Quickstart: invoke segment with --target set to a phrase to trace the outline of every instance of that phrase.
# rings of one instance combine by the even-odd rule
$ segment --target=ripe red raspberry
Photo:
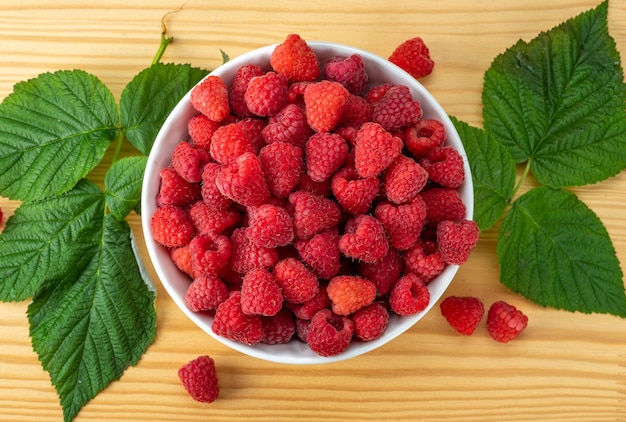
[[[416,37],[407,40],[398,45],[389,58],[389,61],[395,64],[417,79],[427,76],[432,72],[434,65],[434,61],[430,58],[429,49],[421,38]]]
[[[368,178],[376,176],[383,172],[401,153],[403,148],[403,142],[398,138],[389,133],[378,123],[369,122],[363,125],[356,133],[354,150],[355,158],[355,167],[358,174],[364,178]]]
[[[212,274],[210,275],[202,275],[195,278],[188,288],[184,298],[184,302],[187,307],[194,312],[202,312],[214,310],[224,301],[229,297],[228,289],[226,285],[217,275]]]
[[[373,263],[361,262],[358,263],[358,275],[375,283],[378,295],[385,295],[390,292],[392,285],[402,276],[403,267],[401,257],[396,249],[390,248],[386,255],[381,259]]]
[[[477,224],[471,220],[462,220],[458,221],[441,221],[437,227],[437,245],[442,257],[443,261],[449,264],[461,265],[465,263],[478,241],[479,235],[479,230]]]
[[[251,270],[244,275],[241,287],[241,308],[243,313],[251,315],[273,316],[282,308],[283,296],[275,278],[272,273],[265,269],[258,268]]]
[[[197,232],[203,234],[207,234],[211,233],[220,234],[230,227],[234,226],[240,221],[241,216],[237,211],[232,208],[218,208],[208,205],[203,201],[198,201],[190,208],[189,213],[191,219]]]
[[[230,106],[232,111],[236,116],[243,117],[251,116],[252,114],[245,101],[244,96],[250,81],[253,77],[263,75],[264,71],[261,66],[253,64],[245,64],[238,68],[231,84],[229,95]]]
[[[337,125],[339,128],[350,127],[356,129],[360,128],[364,124],[372,120],[373,107],[366,99],[360,96],[351,94],[346,99],[341,116]]]
[[[380,221],[376,218],[366,214],[360,214],[347,222],[344,234],[340,237],[338,245],[339,249],[345,256],[367,262],[374,262],[384,257],[387,253],[389,248],[389,244],[384,227]]]
[[[264,118],[252,117],[246,117],[240,119],[235,122],[238,126],[240,126],[245,136],[252,145],[255,153],[259,151],[263,147],[267,144],[263,136],[263,129],[266,127],[267,123]]]
[[[181,209],[173,206],[165,206],[163,207],[158,207],[151,218],[151,230],[155,241],[164,246],[170,248],[175,248],[183,246],[189,243],[194,236],[195,232],[193,224],[189,217],[188,213]]]
[[[490,306],[487,317],[487,328],[488,332],[493,339],[499,342],[505,343],[517,338],[522,331],[527,327],[528,322],[528,318],[524,313],[513,306],[503,301],[497,301]]]
[[[325,181],[319,182],[313,181],[310,177],[306,172],[302,172],[298,185],[296,188],[296,191],[303,191],[311,193],[320,196],[326,197],[330,195],[331,189],[331,179]]]
[[[223,166],[217,163],[207,163],[203,169],[201,187],[201,196],[203,201],[210,207],[214,209],[226,209],[230,207],[232,203],[231,199],[224,196],[219,190],[215,182],[218,173],[222,170]]]
[[[341,83],[352,94],[360,94],[365,86],[368,77],[362,57],[356,53],[348,57],[333,56],[324,65],[323,70],[324,78],[328,80]]]
[[[219,127],[215,132],[211,141],[210,150],[211,157],[218,163],[225,165],[229,164],[246,152],[256,153],[255,148],[245,134],[241,126],[235,123],[232,123]]]
[[[373,87],[366,93],[365,98],[368,102],[372,104],[376,103],[395,85],[393,84],[383,83],[385,84],[380,84]]]
[[[211,120],[203,114],[198,114],[190,119],[188,123],[188,130],[191,141],[193,145],[206,151],[209,151],[211,141],[213,134],[220,126],[220,122],[216,122]]]
[[[354,313],[351,318],[354,324],[354,335],[362,341],[371,341],[381,337],[385,330],[386,330],[389,319],[389,314],[386,308],[379,303],[375,302],[363,308],[362,308]]]
[[[244,274],[253,269],[258,268],[270,268],[274,266],[278,260],[278,253],[276,249],[260,247],[250,241],[245,232],[245,228],[239,228],[234,230],[230,238],[231,246],[231,256],[230,265],[233,270],[239,273]]]
[[[320,66],[316,55],[312,48],[297,34],[289,34],[283,42],[275,47],[270,57],[270,65],[276,72],[286,76],[291,82],[304,81],[314,81],[320,74]]]
[[[202,81],[192,89],[190,96],[190,100],[195,109],[199,111],[210,119],[216,122],[220,122],[230,115],[230,109],[228,95],[228,89],[221,77],[209,75]]]
[[[200,148],[193,146],[190,143],[182,141],[175,148],[172,155],[172,166],[182,178],[191,183],[199,183],[202,179],[202,172],[204,165],[211,161],[211,157],[208,152]]]
[[[275,315],[262,317],[263,335],[260,343],[267,344],[284,344],[289,343],[295,334],[296,328],[294,317],[291,311],[284,307]]]
[[[419,195],[425,203],[427,208],[426,223],[427,225],[436,227],[439,222],[444,221],[457,221],[465,218],[466,212],[466,207],[461,198],[458,191],[454,189],[438,187],[433,187],[419,193]]]
[[[349,95],[348,91],[342,84],[326,80],[322,80],[308,85],[304,92],[304,97],[305,109],[308,125],[316,132],[329,132],[336,127],[342,114],[346,100]]]
[[[313,133],[307,122],[304,110],[295,104],[289,104],[284,107],[275,115],[269,117],[268,122],[262,133],[264,139],[267,144],[278,142],[286,142],[297,146],[303,148],[309,138]]]
[[[402,85],[396,85],[389,89],[381,99],[373,105],[372,120],[378,123],[385,129],[390,131],[407,127],[417,122],[422,116],[422,110],[419,102],[413,98],[408,86]]]
[[[194,278],[191,261],[191,257],[189,251],[189,244],[181,247],[175,248],[170,250],[170,256],[172,260],[178,269],[192,278]]]
[[[269,191],[259,159],[256,155],[250,152],[246,152],[240,156],[234,161],[222,169],[216,176],[216,184],[221,193],[225,196],[237,202],[242,205],[253,207],[263,204],[269,196]]]
[[[335,227],[341,218],[341,210],[338,204],[330,199],[307,192],[303,191],[297,191],[289,194],[289,202],[294,208],[293,217],[296,237],[300,239],[307,239],[320,232]]]
[[[371,205],[379,192],[379,181],[377,177],[364,178],[360,178],[353,166],[346,166],[336,172],[332,179],[331,188],[336,200],[343,210],[353,215],[363,214],[368,212]]]
[[[192,270],[194,276],[217,274],[228,264],[231,253],[231,246],[228,237],[212,233],[210,234],[198,234],[189,242],[189,252],[191,260]]]
[[[398,280],[390,292],[389,299],[389,303],[392,310],[399,315],[406,316],[416,314],[424,310],[428,306],[430,299],[430,292],[420,277],[412,273],[409,273]]]
[[[193,399],[199,402],[209,403],[214,401],[218,398],[219,392],[217,373],[214,360],[210,357],[205,355],[192,360],[183,366],[178,371],[178,375],[181,382],[188,393]]]
[[[262,148],[259,154],[259,159],[261,163],[262,169],[266,177],[268,188],[271,194],[279,198],[287,197],[297,187],[304,169],[304,161],[302,149],[294,145],[286,143],[273,143]]]
[[[281,287],[285,301],[289,303],[300,304],[311,300],[319,291],[319,282],[316,275],[312,272],[301,262],[294,258],[286,258],[276,263],[273,273],[279,286]]]
[[[468,296],[464,297],[456,296],[449,296],[440,303],[440,309],[441,313],[451,326],[459,333],[465,335],[472,335],[476,327],[480,322],[484,313],[484,307],[482,301],[475,297]]]
[[[305,320],[298,318],[295,319],[296,329],[296,337],[305,343],[309,343],[307,341],[308,334],[308,330],[310,323],[310,318],[309,320]]]
[[[331,302],[331,307],[333,312],[339,315],[349,315],[364,307],[373,303],[376,297],[376,285],[371,281],[358,276],[346,275],[340,275],[332,278],[329,282],[327,288],[327,292]]]
[[[429,176],[427,171],[420,165],[412,159],[401,154],[385,171],[383,179],[385,194],[388,200],[396,204],[400,204],[405,203],[413,199],[426,185]]]
[[[172,166],[163,168],[160,172],[160,177],[161,181],[157,201],[158,206],[164,206],[171,205],[181,207],[193,203],[200,197],[201,189],[200,185],[195,183],[190,183],[185,180],[178,174]]]
[[[300,304],[290,303],[286,303],[286,305],[298,319],[309,320],[319,311],[325,308],[330,308],[331,303],[325,286],[319,286],[318,293],[310,299]]]
[[[405,145],[410,154],[416,159],[420,159],[426,156],[430,150],[437,147],[441,147],[446,139],[446,133],[443,123],[435,119],[420,119],[414,124],[406,128],[405,135]]]
[[[248,109],[254,114],[258,116],[269,116],[278,113],[286,103],[286,98],[288,82],[286,77],[271,71],[259,76],[253,77],[249,82],[244,97]]]
[[[349,147],[346,141],[340,135],[333,133],[317,133],[309,138],[305,148],[306,165],[307,173],[313,181],[320,182],[327,180],[341,167],[347,158],[349,153]]]
[[[383,224],[391,246],[399,250],[406,250],[412,247],[417,241],[423,229],[425,222],[427,210],[424,202],[420,197],[416,197],[411,202],[401,205],[397,205],[385,202],[379,203],[374,210],[375,217]]]
[[[327,309],[323,309],[314,315],[307,327],[306,332],[307,343],[312,350],[319,355],[327,357],[337,355],[346,350],[350,343],[353,335],[354,325],[351,319],[347,317],[338,315]]]
[[[297,240],[293,243],[301,258],[320,278],[328,280],[334,276],[340,271],[341,265],[340,261],[341,255],[338,246],[339,237],[336,231],[330,230],[315,234],[311,239],[305,240]]]
[[[419,276],[426,284],[437,276],[442,273],[445,268],[445,263],[439,251],[434,247],[429,247],[429,242],[419,240],[415,245],[403,253],[402,258],[405,273],[413,273]]]
[[[310,84],[315,82],[309,81],[302,81],[300,82],[294,82],[289,85],[287,95],[287,103],[296,105],[304,109],[304,92],[306,87]]]
[[[441,186],[455,189],[461,186],[464,180],[464,167],[463,158],[457,150],[451,147],[437,147],[432,149],[427,153],[426,157],[420,160],[420,165],[426,169],[429,175],[429,179],[433,182]]]
[[[212,325],[212,329],[214,333],[223,337],[251,346],[259,343],[263,336],[263,330],[261,316],[257,315],[250,315],[243,313],[241,302],[241,292],[237,290],[230,293],[229,297],[219,305],[215,313]]]
[[[258,207],[249,209],[249,217],[248,226],[246,229],[246,234],[251,241],[257,245],[268,248],[274,248],[287,245],[291,243],[294,237],[293,219],[284,208],[269,204],[264,204]]]

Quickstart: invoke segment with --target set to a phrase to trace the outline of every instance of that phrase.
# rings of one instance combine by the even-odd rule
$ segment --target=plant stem
[[[531,162],[532,159],[529,159],[526,163],[523,173],[514,189],[509,200],[510,204],[516,196],[518,191],[526,178],[530,170]]]
[[[161,41],[158,49],[153,59],[152,64],[154,65],[160,61],[168,45],[173,42],[174,38],[166,36],[167,32],[167,27],[165,23],[165,19],[171,14],[181,11],[183,6],[182,5],[179,9],[171,11],[167,13],[162,17],[161,22],[161,26],[162,30],[161,35]]]

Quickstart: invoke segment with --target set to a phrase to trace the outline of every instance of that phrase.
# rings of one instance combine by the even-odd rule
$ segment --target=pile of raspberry
[[[363,59],[357,54],[320,61],[310,46],[298,34],[291,34],[273,50],[267,69],[251,63],[240,67],[229,87],[219,76],[209,75],[191,91],[191,102],[199,113],[188,121],[189,138],[181,141],[174,150],[169,167],[162,169],[158,205],[151,222],[153,238],[169,250],[174,264],[191,279],[184,301],[191,310],[213,315],[212,329],[216,334],[249,345],[304,341],[321,357],[342,353],[354,341],[370,341],[384,334],[390,314],[413,315],[425,309],[431,300],[427,285],[450,264],[463,265],[479,239],[476,223],[466,219],[466,208],[457,191],[465,179],[462,155],[446,144],[445,128],[439,120],[423,117],[420,102],[412,97],[408,86],[389,84],[370,85]]]

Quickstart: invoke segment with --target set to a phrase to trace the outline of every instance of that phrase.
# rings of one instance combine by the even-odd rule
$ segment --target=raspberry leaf
[[[502,216],[513,194],[516,177],[515,163],[507,149],[484,130],[474,127],[453,117],[450,117],[463,143],[471,169],[474,189],[474,220],[482,231],[492,227]]]
[[[79,70],[40,74],[37,78],[16,84],[12,93],[6,97],[0,105],[0,191],[5,196],[16,200],[31,201],[59,195],[71,189],[101,161],[108,146],[118,136],[118,110],[114,97],[108,88],[94,76]]]
[[[122,126],[128,140],[144,155],[148,155],[162,124],[179,101],[198,81],[208,74],[208,71],[186,65],[156,63],[137,74],[127,85],[122,92],[120,99],[120,109]]]
[[[594,213],[570,191],[542,186],[532,189],[517,199],[504,219],[498,235],[497,254],[501,269],[501,282],[512,290],[523,295],[539,305],[586,313],[607,313],[626,317],[626,299],[621,269],[612,244],[604,225]]]
[[[106,173],[104,181],[106,190],[106,204],[113,215],[119,220],[123,220],[132,210],[136,208],[140,200],[143,176],[147,161],[147,157],[143,156],[132,156],[123,158],[115,162]]]
[[[483,102],[484,127],[508,148],[516,162],[530,161],[531,170],[540,183],[554,187],[578,186],[599,182],[615,175],[626,167],[626,122],[624,77],[615,43],[608,32],[607,23],[608,2],[604,1],[598,7],[569,20],[528,42],[520,41],[495,59],[484,77]]]

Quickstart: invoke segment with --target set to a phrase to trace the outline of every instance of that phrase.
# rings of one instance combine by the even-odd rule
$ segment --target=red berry
[[[320,278],[328,280],[337,274],[340,270],[341,264],[340,262],[341,254],[338,247],[338,242],[339,238],[335,230],[329,230],[314,235],[311,239],[305,240],[297,240],[293,243],[301,258]]]
[[[310,299],[300,304],[290,303],[285,303],[292,311],[297,318],[304,320],[310,320],[319,310],[330,307],[330,300],[325,286],[320,286],[317,294]]]
[[[323,196],[328,196],[331,191],[331,179],[320,182],[313,181],[307,173],[303,172],[300,176],[300,179],[296,190],[305,191],[316,195]]]
[[[323,72],[325,79],[332,81],[341,83],[352,94],[360,94],[366,84],[368,77],[362,57],[356,53],[348,57],[333,56],[325,64],[323,68]]]
[[[374,217],[366,214],[360,214],[347,222],[344,234],[340,237],[338,245],[339,249],[345,256],[367,262],[375,262],[384,257],[388,253],[389,246],[384,227],[380,221]]]
[[[230,115],[230,109],[228,95],[228,89],[221,77],[209,75],[202,81],[192,89],[190,96],[190,100],[195,109],[199,111],[213,121],[220,122]]]
[[[309,126],[303,109],[295,104],[288,104],[275,115],[269,117],[268,122],[262,133],[264,140],[267,144],[278,142],[285,142],[304,148],[307,141],[313,132]]]
[[[329,132],[336,127],[342,114],[344,105],[349,94],[347,90],[342,84],[326,80],[322,80],[308,85],[304,92],[304,97],[305,109],[308,125],[316,132]]]
[[[279,286],[281,287],[285,301],[289,303],[300,304],[311,300],[319,291],[319,282],[316,275],[308,269],[298,260],[294,258],[286,258],[276,263],[273,273]]]
[[[294,317],[292,313],[289,309],[283,307],[275,316],[262,316],[263,336],[260,343],[269,344],[284,344],[289,343],[295,334],[296,328]]]
[[[355,312],[351,317],[354,324],[354,335],[362,341],[369,341],[374,340],[382,336],[387,326],[389,319],[389,314],[386,308],[379,303],[375,302]]]
[[[278,260],[278,253],[276,249],[261,247],[254,244],[247,236],[244,228],[240,228],[234,230],[230,238],[231,246],[231,256],[230,265],[233,270],[239,273],[244,274],[253,269],[258,268],[270,268],[274,266]]]
[[[228,263],[231,253],[231,246],[228,237],[211,232],[212,233],[206,235],[200,234],[195,236],[189,243],[189,251],[193,274],[196,276],[214,274],[218,274]]]
[[[275,248],[281,246],[285,246],[291,243],[294,237],[294,231],[292,218],[287,211],[283,208],[269,204],[265,204],[249,210],[249,221],[246,230],[246,234],[251,241],[257,245],[268,248]]]
[[[207,205],[205,201],[198,201],[190,208],[189,213],[191,219],[197,232],[203,234],[211,234],[209,233],[219,234],[223,233],[226,229],[236,225],[241,220],[241,215],[232,208],[215,208],[217,207]]]
[[[200,402],[209,403],[214,401],[218,398],[219,390],[217,374],[214,360],[210,357],[205,355],[197,358],[187,363],[178,370],[178,375],[181,382],[186,390],[193,399]]]
[[[378,203],[374,211],[374,215],[383,225],[390,242],[391,246],[399,250],[406,250],[412,247],[417,241],[421,233],[425,223],[427,210],[424,202],[420,197],[416,197],[411,202],[401,205],[397,205],[385,202]]]
[[[329,282],[327,288],[327,292],[331,302],[332,311],[339,315],[349,315],[364,307],[373,303],[376,297],[376,285],[371,281],[358,276],[345,275],[333,277]]]
[[[295,190],[299,183],[304,166],[303,151],[298,147],[291,144],[278,142],[266,146],[262,148],[259,154],[262,169],[266,177],[268,188],[271,194],[280,198],[286,197]]]
[[[420,165],[412,159],[401,154],[385,171],[383,179],[385,194],[388,200],[396,204],[402,204],[411,201],[426,185],[429,176],[427,171]]]
[[[395,64],[410,74],[416,79],[424,77],[428,75],[433,71],[434,63],[430,57],[429,50],[421,38],[416,37],[405,41],[396,47],[389,58],[389,61]]]
[[[385,295],[390,292],[392,285],[402,276],[403,266],[401,257],[396,249],[390,248],[386,255],[381,259],[372,263],[364,262],[358,262],[358,271],[359,275],[375,283],[378,295]]]
[[[419,102],[413,98],[408,86],[402,85],[396,85],[389,89],[381,99],[373,105],[372,116],[372,121],[378,123],[385,129],[390,131],[407,127],[417,122],[422,116],[422,110]]]
[[[245,153],[248,152],[256,153],[254,146],[247,137],[241,126],[235,123],[230,123],[217,129],[213,135],[210,147],[210,153],[212,158],[218,163],[225,165],[229,164]]]
[[[194,279],[187,289],[184,299],[186,306],[191,310],[195,312],[203,312],[217,309],[218,306],[229,297],[228,289],[226,285],[217,275],[212,274],[210,275],[203,275]]]
[[[258,268],[251,270],[244,275],[241,287],[241,308],[243,313],[253,315],[253,314],[267,316],[275,315],[282,308],[283,296],[280,288],[271,272],[265,269]]]
[[[405,316],[409,315],[413,315],[424,310],[428,306],[430,299],[430,292],[420,277],[412,273],[409,273],[398,280],[390,292],[389,299],[389,303],[392,310],[399,315]]]
[[[505,343],[517,338],[522,331],[527,327],[528,321],[528,317],[514,306],[502,301],[497,301],[490,306],[487,317],[487,328],[488,332],[493,339],[499,342]]]
[[[359,128],[364,124],[372,120],[373,106],[363,97],[351,94],[346,99],[341,116],[337,125],[340,128],[351,127],[355,129]],[[339,129],[335,131],[338,133]]]
[[[216,176],[216,184],[221,193],[225,196],[245,206],[257,206],[263,204],[267,199],[269,195],[269,191],[261,165],[258,157],[250,152],[246,152],[231,163],[223,168]]]
[[[421,159],[433,148],[442,146],[446,138],[445,126],[439,120],[433,119],[420,119],[414,124],[406,128],[405,135],[405,145],[410,154],[416,159]]]
[[[245,64],[238,69],[234,77],[230,88],[229,99],[232,111],[236,116],[244,117],[252,115],[252,113],[246,104],[244,96],[251,79],[256,76],[260,76],[264,74],[263,68],[261,66],[252,64]]]
[[[266,144],[265,140],[263,136],[263,131],[266,127],[267,123],[264,118],[250,117],[246,117],[240,119],[235,122],[238,126],[240,126],[245,136],[253,147],[254,152],[260,151]]]
[[[465,297],[453,296],[449,296],[440,303],[440,309],[441,313],[452,327],[459,333],[465,335],[472,335],[476,327],[480,322],[484,313],[484,307],[482,301],[478,298],[469,296]]]
[[[365,96],[365,98],[368,102],[372,104],[376,103],[395,85],[393,84],[384,83],[384,84],[375,85],[369,90]]]
[[[202,179],[202,170],[205,164],[211,161],[211,158],[208,152],[200,148],[193,146],[187,142],[180,142],[175,148],[172,155],[172,166],[180,176],[188,182],[193,183],[199,183]]]
[[[319,355],[327,357],[337,355],[346,350],[350,343],[353,335],[354,325],[351,319],[347,317],[334,314],[330,309],[323,309],[314,315],[310,321],[306,329],[306,333],[307,343],[312,350]]]
[[[464,180],[464,164],[463,159],[459,152],[451,147],[437,147],[432,149],[427,153],[426,157],[420,160],[420,165],[425,168],[429,175],[429,179],[433,182],[441,186],[455,189],[461,186]]]
[[[442,221],[457,221],[465,218],[466,212],[466,207],[459,194],[458,190],[454,189],[437,187],[433,187],[418,193],[426,205],[427,210],[426,219],[426,225],[435,226]]]
[[[296,237],[300,239],[307,239],[320,232],[335,227],[341,218],[341,210],[337,203],[328,198],[320,196],[304,191],[297,191],[289,194],[289,201],[294,210],[293,217]]]
[[[353,166],[346,166],[335,173],[332,179],[331,188],[335,198],[343,210],[353,215],[368,213],[371,205],[378,194],[379,190],[379,181],[377,177],[364,178],[360,178]]]
[[[160,176],[161,180],[157,202],[159,206],[164,206],[171,205],[180,207],[188,205],[194,202],[200,197],[201,189],[200,185],[196,183],[189,183],[180,176],[173,167],[165,167],[160,172]]]
[[[186,274],[192,278],[194,277],[191,260],[191,257],[189,249],[189,244],[176,248],[170,250],[170,256],[176,267]]]
[[[445,267],[445,263],[439,251],[435,250],[431,250],[428,246],[428,242],[422,241],[418,241],[415,245],[403,253],[402,259],[405,273],[413,273],[419,276],[426,284],[437,276],[442,273]]]
[[[355,167],[358,174],[364,178],[368,178],[376,176],[383,172],[402,152],[403,144],[401,140],[385,130],[380,124],[371,122],[363,125],[356,134],[354,150],[355,158]]]
[[[461,220],[459,221],[442,221],[437,227],[437,241],[438,249],[441,254],[443,261],[449,264],[461,265],[465,263],[478,241],[479,235],[479,229],[475,222],[471,220]]]
[[[195,232],[193,224],[188,215],[184,210],[173,206],[166,206],[162,207],[158,207],[151,218],[151,230],[155,241],[160,244],[166,247],[173,248],[181,247],[189,243],[194,236]]]
[[[254,77],[249,81],[247,89],[244,96],[245,102],[249,110],[254,114],[258,116],[270,116],[279,112],[285,106],[288,83],[287,78],[274,72],[270,71],[263,75]]]
[[[207,163],[204,168],[202,173],[201,194],[202,200],[210,207],[214,209],[228,209],[232,203],[231,199],[224,196],[219,190],[215,182],[218,173],[222,170],[223,166],[217,163]]]
[[[219,305],[215,313],[212,325],[212,329],[214,333],[229,339],[237,341],[250,346],[254,345],[260,342],[263,336],[263,329],[260,315],[250,315],[243,313],[241,302],[241,291],[233,291],[228,298]]]
[[[349,152],[349,147],[346,141],[340,135],[332,133],[317,133],[310,137],[305,147],[306,165],[307,173],[313,181],[320,182],[327,180],[341,167],[348,156]]]
[[[270,64],[276,72],[286,76],[291,81],[313,81],[320,75],[320,68],[317,57],[311,47],[297,34],[289,34],[283,42],[275,47],[270,57]]]
[[[190,119],[188,123],[188,131],[192,144],[209,152],[211,141],[213,134],[220,126],[220,122],[213,121],[203,114],[198,114]]]

